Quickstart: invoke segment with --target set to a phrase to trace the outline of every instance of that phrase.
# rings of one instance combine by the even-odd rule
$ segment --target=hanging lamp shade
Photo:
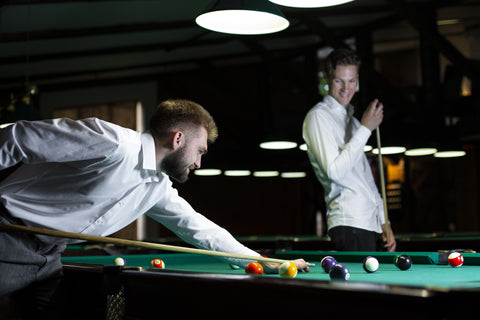
[[[195,20],[198,25],[206,29],[213,31],[232,34],[239,34],[248,35],[273,33],[283,30],[289,26],[289,22],[278,8],[277,6],[267,0],[214,0]]]
[[[339,5],[354,1],[355,0],[270,0],[270,1],[279,5],[291,7],[305,8],[309,8],[326,7]]]

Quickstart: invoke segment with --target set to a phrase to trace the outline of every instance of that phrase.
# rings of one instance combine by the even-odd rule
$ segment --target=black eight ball
[[[400,270],[406,270],[410,268],[412,264],[412,262],[411,258],[407,255],[400,255],[396,256],[394,263]]]

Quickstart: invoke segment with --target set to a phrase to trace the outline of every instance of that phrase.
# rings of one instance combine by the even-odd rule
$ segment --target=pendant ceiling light
[[[270,1],[279,5],[291,7],[306,8],[326,7],[339,5],[354,1],[355,0],[270,0]]]
[[[289,22],[278,8],[277,6],[267,0],[215,0],[209,5],[205,11],[196,18],[196,23],[200,26],[206,29],[218,32],[233,34],[241,34],[248,35],[273,33],[283,30],[289,26]]]

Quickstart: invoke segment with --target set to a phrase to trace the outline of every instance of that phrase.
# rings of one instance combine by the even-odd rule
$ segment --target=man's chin
[[[179,183],[184,183],[189,180],[187,179],[189,178],[188,174],[184,174],[180,176],[178,175],[174,175],[176,176],[170,175],[170,176],[172,179]]]

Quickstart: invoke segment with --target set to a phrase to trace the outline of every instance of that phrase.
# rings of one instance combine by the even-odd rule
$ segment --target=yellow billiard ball
[[[292,278],[296,277],[298,271],[296,265],[292,262],[287,261],[287,262],[282,263],[279,268],[279,272],[280,276],[284,277],[288,277]]]

